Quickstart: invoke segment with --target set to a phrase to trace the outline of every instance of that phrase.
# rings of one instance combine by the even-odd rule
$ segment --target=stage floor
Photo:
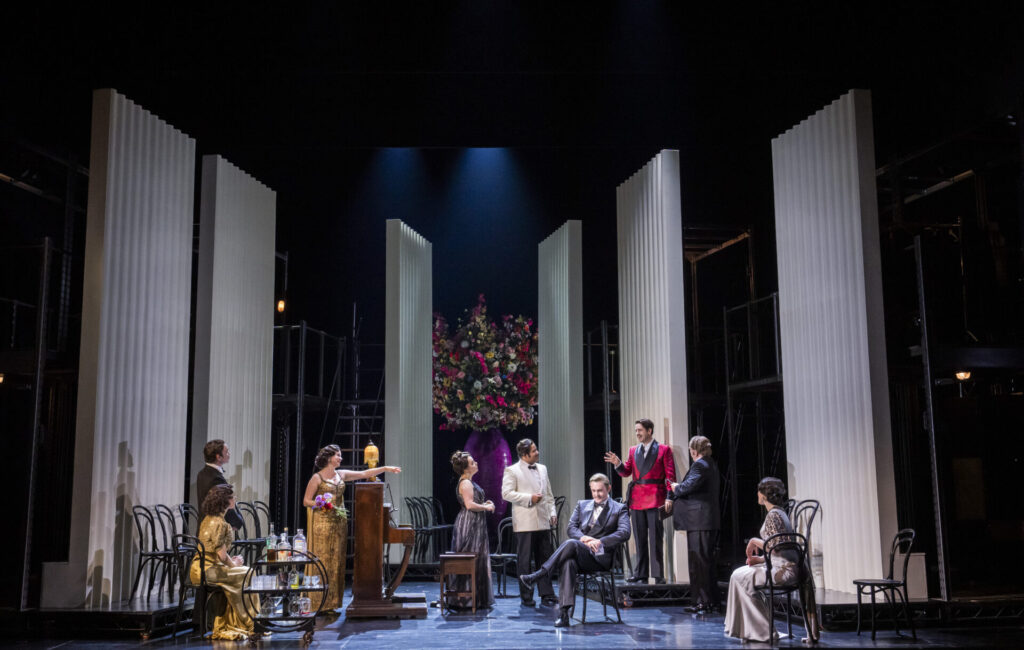
[[[588,603],[588,624],[576,622],[568,629],[553,628],[557,608],[542,606],[527,608],[521,606],[518,597],[497,598],[494,609],[474,613],[456,613],[442,616],[437,608],[429,608],[427,619],[345,621],[344,615],[333,620],[321,619],[311,648],[406,648],[413,650],[432,648],[736,648],[768,648],[767,644],[745,643],[722,636],[724,615],[702,617],[685,613],[680,606],[622,609],[623,624],[602,622],[601,605],[593,600]],[[859,637],[853,632],[824,632],[819,647],[924,648],[964,647],[1024,647],[1024,626],[971,627],[919,629],[916,643],[908,634],[898,638],[892,630],[880,629],[874,642],[867,631]],[[186,642],[183,636],[156,638],[145,643],[129,640],[35,640],[2,644],[33,650],[47,648],[211,648],[210,642],[195,638]],[[264,648],[299,647],[299,635],[276,634],[258,644]],[[425,592],[429,601],[437,597],[437,583],[424,582],[405,585],[398,592]],[[794,625],[794,639],[783,639],[778,647],[802,647],[803,626]],[[244,643],[216,642],[213,647],[246,647]],[[582,600],[577,598],[576,617],[582,613]],[[509,582],[509,593],[515,593],[516,584]],[[777,629],[785,630],[783,621]]]

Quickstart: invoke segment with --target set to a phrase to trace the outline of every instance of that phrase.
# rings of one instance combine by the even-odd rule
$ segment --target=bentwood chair
[[[766,575],[766,583],[754,589],[768,594],[770,645],[775,645],[775,630],[774,619],[776,595],[785,595],[787,600],[786,619],[789,636],[792,637],[791,613],[792,609],[792,593],[799,590],[806,580],[812,579],[806,570],[807,542],[806,538],[798,533],[781,532],[764,539],[764,552]],[[795,563],[795,579],[782,584],[776,583],[773,570],[779,566],[779,560],[784,557],[787,561]]]
[[[565,496],[556,496],[554,499],[555,513],[559,526],[551,528],[552,546],[553,549],[557,549],[561,542],[560,535],[560,525],[562,521],[562,513],[566,498]]]
[[[518,557],[517,552],[508,552],[514,549],[514,536],[511,517],[505,517],[499,522],[498,530],[496,552],[490,554],[491,566],[494,571],[500,573],[497,582],[497,597],[504,598],[510,597],[507,593],[507,579],[511,567],[515,572],[511,575],[518,575],[517,565]]]
[[[586,624],[586,618],[588,595],[588,585],[593,584],[597,589],[603,609],[603,614],[606,622],[613,622],[622,623],[615,586],[614,563],[610,569],[591,572],[580,570],[577,576],[577,592],[582,595],[583,607],[580,622]],[[608,615],[607,607],[610,598],[616,615],[616,620],[611,619]],[[575,602],[571,611],[575,613]]]
[[[224,595],[224,590],[220,587],[208,584],[205,571],[205,547],[196,536],[184,534],[176,534],[173,538],[173,551],[179,577],[179,601],[173,630],[176,634],[184,607],[187,590],[194,590],[193,621],[198,617],[198,626],[200,635],[204,636],[208,630],[207,611],[211,597],[216,594]],[[199,558],[200,576],[200,583],[196,585],[191,582],[190,573],[191,565],[197,554]]]
[[[189,503],[181,503],[178,507],[181,516],[182,528],[182,533],[187,534],[198,534],[201,518],[196,507]]]
[[[857,579],[853,581],[857,589],[857,635],[861,633],[861,614],[862,596],[866,594],[870,596],[871,606],[870,610],[871,616],[872,640],[876,639],[875,610],[876,595],[881,592],[890,605],[890,613],[896,634],[900,634],[895,611],[895,597],[899,596],[902,602],[906,622],[916,641],[916,633],[910,611],[907,589],[907,569],[911,551],[916,534],[914,529],[906,528],[896,532],[890,552],[887,577],[880,579]],[[902,576],[899,580],[894,577],[894,564],[897,551],[903,554]]]
[[[160,589],[162,589],[166,573],[173,563],[173,551],[160,544],[158,530],[159,526],[153,512],[145,506],[137,505],[132,507],[132,513],[137,537],[139,541],[138,562],[131,592],[130,599],[134,599],[144,570],[148,565],[149,572],[148,585],[146,597],[150,598],[153,587],[157,570],[161,571]]]

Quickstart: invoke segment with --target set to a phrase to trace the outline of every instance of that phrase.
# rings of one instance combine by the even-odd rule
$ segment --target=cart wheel
[[[248,636],[247,641],[247,645],[251,647],[256,647],[258,643],[258,640],[260,636],[259,633],[254,632]]]
[[[303,645],[308,645],[313,641],[314,631],[311,629],[306,631],[302,638]]]

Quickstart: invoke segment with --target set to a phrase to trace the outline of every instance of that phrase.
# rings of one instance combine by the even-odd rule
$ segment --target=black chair
[[[416,564],[423,563],[426,556],[426,551],[429,547],[430,541],[429,537],[430,533],[425,511],[419,498],[406,496],[404,499],[407,511],[411,519],[411,524],[414,530],[414,544],[412,552],[412,562]]]
[[[792,520],[793,512],[799,502],[795,499],[788,499],[782,507],[788,517]]]
[[[565,496],[558,496],[554,497],[555,513],[558,522],[561,523],[562,519],[562,514],[566,498]],[[560,535],[560,526],[557,526],[551,529],[552,543],[552,548],[557,549],[561,542]]]
[[[145,506],[135,505],[132,509],[134,523],[139,543],[138,562],[131,592],[130,599],[134,599],[144,569],[149,566],[149,577],[147,593],[147,600],[151,595],[157,570],[161,571],[160,589],[162,590],[167,571],[171,568],[174,562],[174,555],[172,550],[162,547],[159,540],[157,521],[152,511]]]
[[[887,577],[880,579],[857,579],[853,581],[857,589],[857,635],[861,633],[861,617],[862,595],[866,594],[870,596],[871,604],[871,616],[872,640],[874,640],[876,631],[875,620],[875,611],[876,595],[881,592],[890,605],[890,613],[896,634],[900,635],[895,608],[895,596],[898,595],[902,602],[906,621],[916,641],[916,633],[910,611],[907,587],[907,568],[913,543],[916,536],[914,529],[906,528],[899,531],[894,538],[890,553]],[[894,579],[894,563],[897,550],[904,554],[901,580]]]
[[[813,553],[812,536],[813,526],[820,509],[820,505],[819,501],[812,499],[807,499],[801,501],[794,506],[792,515],[790,515],[790,520],[795,531],[805,535],[807,542],[808,554]]]
[[[261,527],[261,530],[265,530],[269,533],[271,526],[271,514],[269,506],[264,502],[255,499],[252,503],[256,511],[265,524],[265,526]]]
[[[157,539],[158,549],[173,556],[173,537],[178,533],[174,511],[168,506],[161,504],[153,506],[152,511],[159,533]],[[168,580],[168,594],[173,597],[177,566],[175,562],[171,561],[167,563],[166,569],[172,574]],[[161,589],[163,584],[163,576],[161,582]]]
[[[623,560],[619,565],[623,572],[624,576],[626,571],[628,570],[630,576],[633,572],[631,561],[631,557],[628,551],[627,543],[621,544],[622,550],[622,556]],[[627,516],[629,515],[628,504],[627,504],[624,496],[615,500],[626,507]]]
[[[434,544],[433,550],[431,554],[431,560],[439,557],[441,552],[445,551],[450,548],[452,539],[454,526],[446,522],[443,506],[440,500],[436,496],[424,497],[430,505],[429,515],[431,514],[432,535]]]
[[[244,522],[248,519],[252,525],[253,539],[258,539],[263,537],[259,514],[254,504],[246,501],[237,501],[236,508],[242,517]],[[248,525],[243,530],[249,531]]]
[[[613,566],[607,570],[588,572],[580,570],[577,576],[577,592],[583,596],[583,609],[581,618],[579,619],[581,623],[586,623],[588,585],[592,583],[597,587],[603,608],[603,614],[606,622],[613,622],[622,623],[615,587],[614,566],[614,561]],[[615,621],[608,616],[607,609],[609,597],[610,597],[616,616]],[[571,611],[571,615],[575,613],[575,602]]]
[[[491,566],[492,570],[500,573],[497,589],[497,597],[505,598],[510,597],[507,593],[507,577],[509,573],[509,567],[517,567],[518,553],[506,551],[514,546],[514,535],[511,517],[505,517],[500,521],[498,527],[496,552],[490,554]],[[512,574],[518,576],[518,569]]]
[[[198,534],[199,525],[202,519],[197,508],[189,503],[181,503],[178,507],[181,516],[182,530],[183,534]]]
[[[200,635],[204,637],[208,629],[207,610],[211,596],[218,593],[225,596],[223,588],[207,584],[205,569],[205,547],[197,537],[185,534],[176,534],[173,539],[173,550],[179,577],[179,601],[173,630],[176,634],[184,607],[187,590],[194,590],[193,619],[198,614]],[[200,581],[198,585],[192,583],[190,577],[190,570],[193,559],[199,553]]]
[[[781,532],[764,539],[764,552],[766,575],[766,582],[764,586],[755,587],[756,591],[767,592],[768,597],[770,646],[775,644],[774,607],[775,595],[785,595],[787,599],[786,616],[788,635],[792,637],[791,613],[792,609],[792,593],[799,590],[804,583],[812,577],[806,572],[807,539],[799,533]],[[795,562],[796,580],[783,584],[776,584],[773,573],[773,559],[777,567],[779,556],[785,556],[787,561]]]

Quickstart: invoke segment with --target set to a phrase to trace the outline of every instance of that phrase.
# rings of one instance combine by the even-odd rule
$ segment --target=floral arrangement
[[[534,321],[520,316],[503,315],[500,325],[488,320],[484,295],[480,294],[475,307],[458,321],[454,331],[450,332],[448,323],[443,316],[435,313],[433,331],[433,410],[445,419],[441,429],[471,428],[477,431],[495,426],[510,430],[533,423],[537,402],[537,333],[531,330]]]
[[[343,504],[339,507],[336,507],[333,502],[334,498],[333,494],[329,492],[315,496],[313,509],[328,512],[333,512],[338,518],[347,517],[347,512]]]

